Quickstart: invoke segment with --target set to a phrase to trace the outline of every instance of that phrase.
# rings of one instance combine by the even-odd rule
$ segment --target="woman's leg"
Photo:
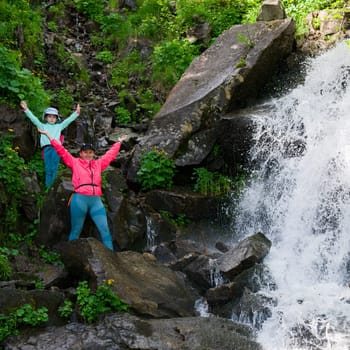
[[[88,210],[88,202],[89,196],[85,196],[75,193],[74,192],[70,205],[71,227],[71,231],[69,236],[69,240],[73,240],[78,239],[83,228],[84,223]]]
[[[99,232],[101,236],[102,241],[106,247],[113,251],[113,245],[112,238],[108,225],[107,214],[104,206],[100,197],[96,196],[92,196],[91,198],[93,199],[93,204],[90,208],[90,214],[92,219],[97,227]]]

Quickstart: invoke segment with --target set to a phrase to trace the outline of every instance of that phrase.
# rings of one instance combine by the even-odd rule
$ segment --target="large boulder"
[[[251,24],[235,25],[221,34],[213,45],[200,56],[195,59],[172,90],[163,106],[151,122],[149,130],[136,147],[128,173],[128,178],[134,182],[143,153],[155,147],[165,150],[166,154],[173,159],[178,166],[197,165],[206,158],[216,141],[221,135],[217,128],[217,124],[222,115],[244,106],[256,98],[260,90],[267,82],[282,60],[290,54],[293,48],[295,27],[293,20],[289,19],[270,21],[263,21]]]
[[[222,273],[225,278],[232,279],[243,271],[253,266],[257,263],[262,261],[263,259],[268,253],[271,247],[271,242],[266,236],[261,233],[256,233],[255,235],[248,237],[240,242],[235,246],[218,258],[217,262],[218,270]]]
[[[104,247],[102,243],[92,238],[67,242],[61,245],[60,252],[68,272],[73,278],[84,279],[88,280],[91,288],[96,288],[103,280],[114,279],[115,283],[115,290],[119,296],[125,300],[136,313],[154,317],[163,317],[190,316],[194,315],[194,305],[197,297],[193,290],[186,285],[184,275],[177,273],[165,266],[158,264],[154,256],[150,254],[129,251],[114,253]]]

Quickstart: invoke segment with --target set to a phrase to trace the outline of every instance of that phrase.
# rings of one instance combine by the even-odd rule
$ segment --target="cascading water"
[[[350,51],[345,43],[340,43],[336,47],[306,63],[306,75],[304,83],[282,97],[271,100],[263,108],[269,112],[256,116],[255,143],[251,151],[251,160],[256,166],[252,183],[243,193],[236,214],[234,230],[248,236],[261,230],[272,242],[272,248],[265,260],[270,280],[259,292],[270,299],[272,316],[266,319],[258,333],[258,340],[265,350],[325,349],[350,350],[350,116]]]

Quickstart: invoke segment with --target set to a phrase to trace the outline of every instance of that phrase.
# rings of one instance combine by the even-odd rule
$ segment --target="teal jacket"
[[[63,120],[62,122],[53,124],[45,123],[41,122],[28,108],[24,112],[25,114],[31,121],[36,127],[45,130],[47,130],[52,137],[57,140],[60,140],[61,133],[63,129],[64,129],[78,117],[79,115],[76,111],[72,113],[69,117]],[[48,139],[46,135],[41,134],[40,139],[40,147],[43,147],[51,144],[49,139]]]

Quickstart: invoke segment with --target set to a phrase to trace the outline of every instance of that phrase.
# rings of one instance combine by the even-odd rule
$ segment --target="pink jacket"
[[[72,183],[74,188],[74,192],[85,195],[91,195],[102,196],[102,181],[101,174],[117,156],[121,147],[121,143],[119,142],[114,143],[110,149],[103,155],[100,158],[89,161],[74,157],[65,149],[59,141],[52,139],[51,143],[66,166],[70,168],[72,172]]]

